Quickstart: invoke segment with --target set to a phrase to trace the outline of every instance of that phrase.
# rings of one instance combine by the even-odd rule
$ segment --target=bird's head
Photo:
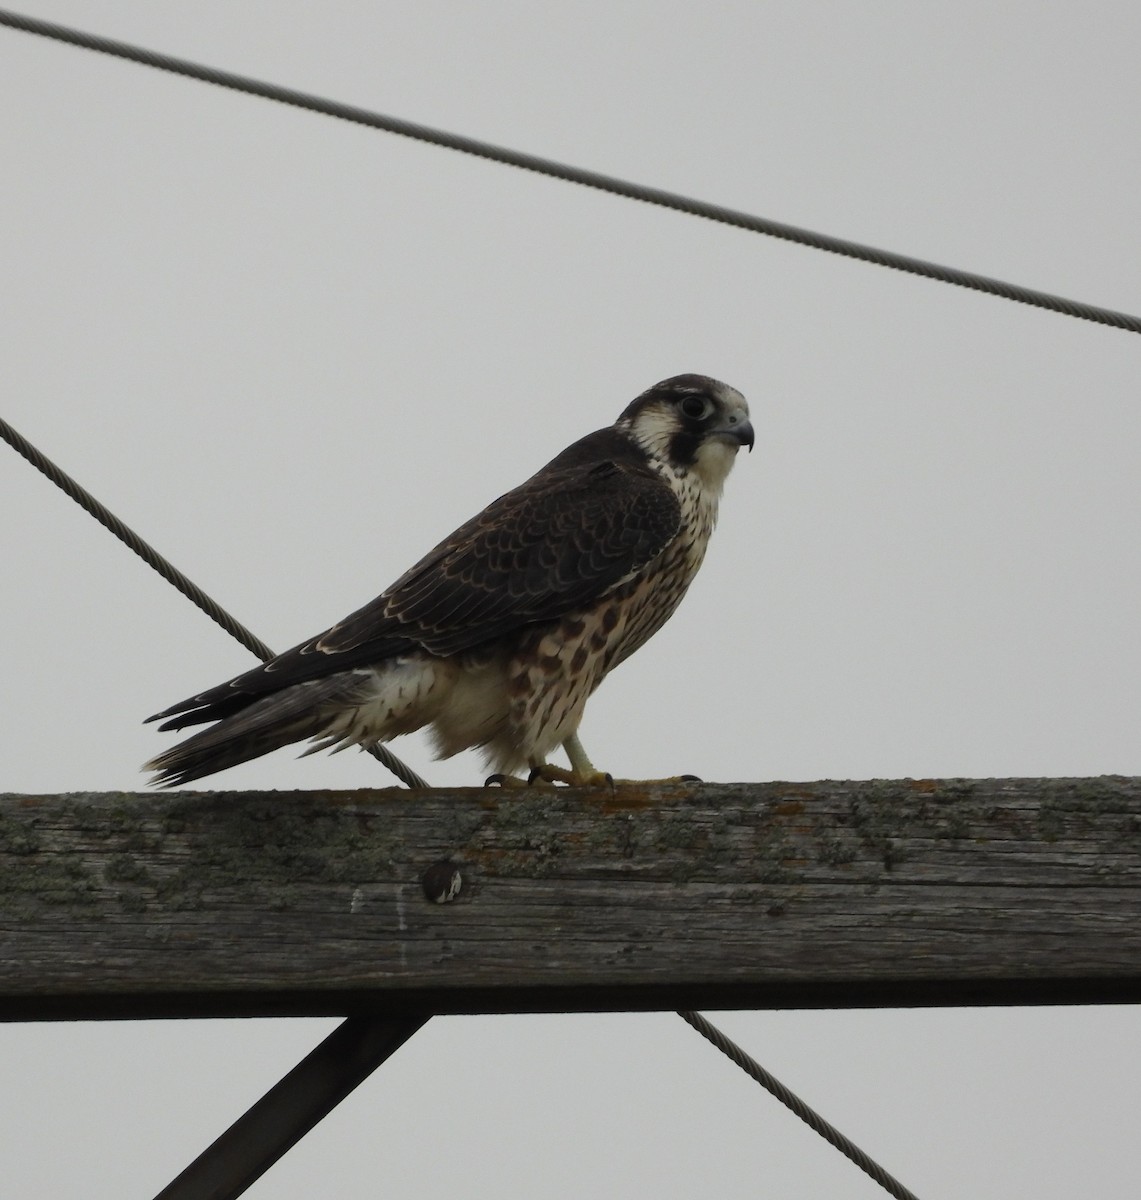
[[[683,374],[658,383],[637,397],[619,417],[615,426],[632,438],[653,458],[666,463],[675,469],[695,472],[708,487],[720,490],[741,446],[754,447],[754,433],[745,399],[735,388],[712,378],[696,374]]]

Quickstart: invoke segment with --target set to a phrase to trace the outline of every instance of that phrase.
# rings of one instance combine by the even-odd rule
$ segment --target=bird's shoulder
[[[467,650],[521,625],[554,619],[602,594],[661,552],[677,534],[681,521],[680,505],[671,488],[650,465],[643,451],[621,432],[608,428],[579,439],[524,482],[502,495],[452,533],[369,605],[338,624],[319,640],[319,648],[346,650],[375,635],[378,628],[397,628],[431,653],[445,655]]]
[[[607,428],[578,439],[523,483],[498,498],[448,536],[382,594],[320,634],[232,680],[158,714],[158,719],[177,715],[163,729],[213,719],[241,708],[252,697],[337,672],[365,667],[402,653],[421,650],[441,657],[472,650],[516,630],[558,618],[592,603],[657,556],[677,535],[682,517],[676,494],[650,464],[642,448],[618,430]]]

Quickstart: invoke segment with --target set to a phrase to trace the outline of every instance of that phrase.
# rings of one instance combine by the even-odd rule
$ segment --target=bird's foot
[[[592,767],[585,769],[566,769],[553,764],[544,763],[533,767],[528,779],[529,784],[543,783],[553,785],[559,783],[572,787],[607,788],[613,791],[614,779],[609,773],[596,770]]]
[[[584,771],[569,770],[552,764],[542,764],[532,768],[526,779],[506,773],[499,773],[489,776],[484,783],[484,787],[499,787],[513,789],[522,789],[534,787],[550,787],[560,784],[573,787],[607,787],[613,789],[614,779],[607,773],[594,770]]]
[[[616,787],[626,786],[669,785],[702,783],[700,777],[690,774],[650,779],[615,779],[611,774],[591,768],[585,771],[563,768],[553,764],[542,764],[533,768],[526,779],[505,773],[494,774],[485,779],[484,786],[514,789],[523,789],[536,786],[553,786],[560,784],[571,787],[604,788],[614,791]]]

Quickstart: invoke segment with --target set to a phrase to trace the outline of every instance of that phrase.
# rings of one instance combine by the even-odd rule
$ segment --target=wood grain
[[[742,1007],[845,1007],[919,1004],[1117,1002],[1141,1000],[1141,778],[926,780],[620,786],[614,793],[556,789],[0,796],[0,1017],[7,1019]],[[462,888],[451,903],[433,902],[454,887],[457,871]]]

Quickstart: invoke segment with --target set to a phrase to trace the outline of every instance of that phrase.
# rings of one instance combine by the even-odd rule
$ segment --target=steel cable
[[[690,1011],[678,1011],[680,1016],[803,1121],[898,1200],[918,1200],[917,1196],[892,1176],[850,1140],[797,1096],[734,1042],[698,1013]]]
[[[138,535],[103,504],[26,439],[5,420],[0,417],[0,437],[151,567],[228,633],[264,662],[276,656],[272,650],[149,544]],[[428,788],[427,782],[382,744],[375,743],[368,747],[369,752],[409,788]]]
[[[313,95],[1,9],[0,25],[260,97],[606,192],[862,261],[1005,298],[1012,301],[1140,334],[1141,317],[1089,304],[984,276],[745,213],[668,191],[639,184]]]

